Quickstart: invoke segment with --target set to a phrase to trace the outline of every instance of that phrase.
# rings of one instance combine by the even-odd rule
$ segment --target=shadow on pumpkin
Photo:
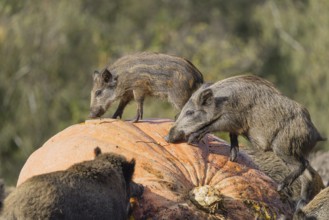
[[[210,219],[224,219],[226,216],[219,213],[227,211],[223,210],[216,210],[219,212],[211,214],[206,210],[196,206],[190,201],[188,191],[185,196],[182,196],[180,200],[176,201],[172,201],[160,195],[153,192],[150,188],[145,188],[144,195],[139,201],[134,204],[134,208],[132,213],[133,219],[208,219],[211,217]]]
[[[215,200],[211,200],[211,198],[205,198],[204,201],[211,201],[210,205],[195,200],[191,195],[190,191],[178,201],[172,201],[162,196],[152,192],[149,188],[145,188],[144,195],[139,201],[134,204],[134,208],[132,213],[133,219],[190,219],[192,220],[211,219],[215,220],[220,219],[273,219],[277,219],[281,214],[274,210],[274,209],[264,202],[246,199],[238,199],[222,195]]]

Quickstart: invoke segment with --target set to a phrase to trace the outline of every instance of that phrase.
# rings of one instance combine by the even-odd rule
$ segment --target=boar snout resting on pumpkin
[[[214,131],[222,131],[230,133],[231,145],[231,152],[230,159],[235,162],[238,151],[238,135],[242,135],[249,140],[254,148],[266,151],[271,150],[287,164],[293,166],[294,170],[279,184],[278,189],[280,191],[284,188],[292,184],[309,166],[306,157],[318,141],[324,140],[319,133],[313,124],[307,110],[298,103],[284,96],[269,82],[256,76],[243,75],[229,78],[218,82],[209,86],[204,86],[196,91],[185,105],[166,138],[167,142],[174,142],[187,140],[189,143],[200,140],[205,134]]]
[[[125,56],[120,59],[100,72],[95,71],[93,81],[93,87],[91,93],[90,116],[92,118],[100,117],[106,112],[113,102],[120,100],[119,104],[112,118],[122,117],[123,112],[127,104],[134,99],[137,103],[137,114],[134,123],[143,118],[143,105],[145,97],[150,96],[166,99],[177,109],[181,110],[192,94],[197,89],[203,84],[203,77],[200,71],[189,61],[183,58],[157,53],[148,53],[146,52],[137,54]]]

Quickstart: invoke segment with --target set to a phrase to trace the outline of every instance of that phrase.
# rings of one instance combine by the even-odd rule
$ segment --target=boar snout
[[[169,143],[175,143],[180,142],[185,140],[185,134],[184,132],[180,130],[176,130],[176,128],[174,127],[172,127],[169,132],[169,133],[165,138],[165,140]]]
[[[91,109],[90,111],[89,118],[96,118],[101,116],[105,113],[105,109],[101,107],[100,107],[96,109]]]

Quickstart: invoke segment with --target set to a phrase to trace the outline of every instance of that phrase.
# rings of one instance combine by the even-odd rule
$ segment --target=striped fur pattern
[[[124,56],[111,65],[106,67],[103,71],[94,73],[94,81],[91,93],[91,106],[90,117],[93,118],[102,116],[113,102],[119,100],[119,105],[112,118],[122,117],[124,109],[129,102],[133,100],[137,101],[137,107],[136,123],[143,115],[143,104],[145,97],[150,96],[166,99],[177,109],[180,110],[188,100],[193,92],[203,84],[203,77],[200,71],[189,61],[183,58],[159,53],[144,52],[136,54]]]

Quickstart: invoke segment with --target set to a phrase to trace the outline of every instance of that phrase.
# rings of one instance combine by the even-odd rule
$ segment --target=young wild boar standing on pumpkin
[[[271,150],[287,164],[291,165],[295,168],[289,175],[285,177],[278,187],[279,192],[280,191],[293,183],[309,166],[306,157],[318,141],[324,140],[320,135],[312,122],[308,111],[298,103],[282,95],[270,82],[255,76],[250,76],[245,75],[228,78],[209,86],[204,86],[195,92],[183,108],[178,118],[171,129],[166,139],[170,142],[174,142],[186,140],[190,142],[201,139],[206,133],[214,131],[225,131],[230,133],[231,145],[231,160],[235,161],[237,156],[238,148],[238,135],[242,135],[248,139],[255,148],[266,151]]]
[[[3,212],[0,218],[8,220],[22,219],[27,220],[44,219],[42,220],[57,219],[119,219],[124,220],[128,219],[129,203],[130,196],[141,196],[143,190],[142,186],[132,182],[132,178],[135,166],[135,160],[128,161],[123,157],[117,154],[107,153],[102,154],[98,146],[95,150],[95,159],[90,161],[86,161],[73,165],[66,170],[33,176],[20,185],[5,199],[4,203]]]
[[[119,105],[112,118],[122,117],[123,112],[127,104],[134,99],[137,103],[137,114],[134,123],[143,118],[143,103],[146,96],[152,96],[166,99],[173,104],[176,108],[180,110],[188,100],[193,92],[203,84],[203,77],[200,71],[188,60],[174,56],[157,53],[149,53],[145,52],[132,55],[124,56],[100,72],[95,71],[93,79],[93,87],[91,93],[90,116],[92,118],[100,117],[104,114],[114,101],[119,100]]]

